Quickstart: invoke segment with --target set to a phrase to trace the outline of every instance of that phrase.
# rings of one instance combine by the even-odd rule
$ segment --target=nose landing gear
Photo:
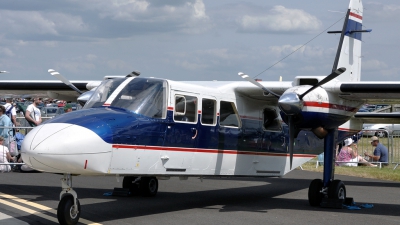
[[[60,194],[60,201],[58,205],[57,212],[57,216],[58,220],[61,225],[73,225],[77,224],[80,217],[80,212],[81,210],[79,200],[78,200],[76,192],[72,189],[72,178],[70,174],[64,174],[64,176],[61,180],[62,188],[62,190]]]

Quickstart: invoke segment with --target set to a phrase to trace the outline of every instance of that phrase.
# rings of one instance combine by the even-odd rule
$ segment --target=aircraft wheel
[[[328,191],[328,197],[332,199],[341,199],[345,200],[346,198],[346,189],[344,183],[340,180],[333,180],[329,186]]]
[[[322,202],[323,195],[321,192],[323,185],[323,183],[321,179],[314,179],[310,184],[309,188],[308,195],[309,204],[312,206],[320,206],[321,200]]]
[[[138,178],[136,177],[130,176],[126,176],[123,178],[122,187],[128,189],[130,190],[128,191],[130,191],[132,195],[137,194],[139,191],[138,183],[132,183]]]
[[[140,183],[140,189],[141,193],[143,196],[152,197],[156,195],[158,190],[158,181],[156,177],[142,177]]]
[[[57,212],[57,216],[58,220],[61,225],[73,225],[77,224],[80,217],[80,213],[81,211],[79,200],[77,198],[77,210],[74,205],[74,201],[72,195],[69,194],[64,196],[61,200],[58,205]]]

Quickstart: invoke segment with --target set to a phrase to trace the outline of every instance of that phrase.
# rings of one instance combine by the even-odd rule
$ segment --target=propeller
[[[272,95],[273,95],[278,98],[281,96],[273,92],[266,88],[258,82],[253,79],[252,79],[247,75],[242,72],[239,72],[238,75],[240,76],[244,79],[259,87],[266,92],[271,94]]]
[[[329,75],[319,82],[305,92],[298,97],[301,99],[303,99],[304,96],[316,88],[330,81],[335,78],[341,74],[346,71],[346,68],[342,67],[334,71]]]
[[[306,95],[318,87],[330,81],[346,71],[346,68],[342,67],[332,72],[332,73],[300,95],[293,91],[287,92],[286,91],[283,95],[279,95],[273,92],[251,78],[247,75],[241,72],[238,73],[239,76],[255,85],[259,87],[263,90],[278,98],[278,105],[281,111],[286,115],[288,119],[289,133],[289,143],[290,165],[290,169],[292,169],[293,156],[294,148],[294,139],[297,135],[300,130],[295,126],[295,120],[294,120],[297,115],[301,114],[304,104],[303,99]]]
[[[67,79],[64,77],[58,72],[52,69],[49,69],[48,72],[53,76],[54,76],[65,84],[70,87],[74,90],[80,94],[84,93],[81,91],[75,86]]]

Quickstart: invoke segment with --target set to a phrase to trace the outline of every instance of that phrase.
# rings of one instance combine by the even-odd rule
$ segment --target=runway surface
[[[356,203],[366,203],[373,204],[375,208],[358,210],[336,209],[331,209],[309,206],[307,198],[308,187],[312,179],[322,178],[322,173],[295,170],[282,178],[220,178],[204,179],[192,178],[182,181],[177,178],[159,181],[159,191],[156,197],[151,198],[138,196],[126,197],[103,196],[115,187],[121,187],[122,176],[118,184],[116,177],[73,177],[73,188],[77,192],[81,205],[81,215],[80,224],[226,224],[339,224],[383,224],[387,225],[400,223],[400,183],[336,175],[336,179],[342,179],[346,185],[348,197],[353,197]],[[61,189],[60,175],[41,173],[2,173],[0,177],[0,224],[57,224],[56,210]]]

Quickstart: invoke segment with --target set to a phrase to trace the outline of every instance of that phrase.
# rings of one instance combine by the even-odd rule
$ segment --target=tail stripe
[[[359,15],[353,12],[350,12],[350,16],[354,17],[358,19],[362,20],[362,16]]]

